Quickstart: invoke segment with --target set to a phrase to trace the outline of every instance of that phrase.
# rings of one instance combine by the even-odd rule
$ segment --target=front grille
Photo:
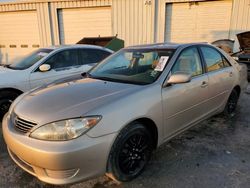
[[[37,125],[36,123],[23,119],[17,116],[16,116],[14,120],[15,128],[19,131],[25,133],[29,132],[33,127]]]

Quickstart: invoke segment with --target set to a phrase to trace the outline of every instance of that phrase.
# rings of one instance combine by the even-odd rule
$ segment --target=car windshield
[[[51,52],[54,50],[51,49],[40,49],[28,55],[20,60],[9,65],[8,68],[18,70],[22,70],[26,69],[30,67],[40,60],[41,59],[46,56]]]
[[[157,79],[161,74],[169,61],[174,51],[169,49],[165,50],[149,49],[123,49],[106,59],[89,71],[89,77],[108,81],[119,82],[144,85],[145,84],[150,84],[157,80]]]

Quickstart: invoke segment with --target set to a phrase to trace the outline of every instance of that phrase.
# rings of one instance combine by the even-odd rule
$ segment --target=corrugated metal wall
[[[58,22],[58,9],[68,8],[85,7],[110,6],[112,5],[112,34],[115,35],[125,40],[125,45],[142,44],[156,42],[164,42],[165,22],[165,4],[171,2],[187,2],[191,0],[61,0],[42,1],[38,1],[30,2],[6,4],[0,5],[0,11],[7,11],[30,10],[37,10],[40,36],[40,46],[47,46],[53,44],[57,45],[60,44]],[[193,1],[203,1],[201,0],[192,0]]]
[[[230,37],[231,39],[235,39],[235,50],[238,50],[239,46],[238,42],[236,38],[236,34],[241,32],[250,30],[250,0],[234,0],[233,5],[231,21],[230,33]]]
[[[158,0],[157,6],[155,8],[156,12],[157,12],[155,28],[155,33],[156,31],[155,38],[155,42],[164,42],[165,34],[165,27],[166,19],[165,21],[166,15],[166,3],[186,2],[203,1],[208,1],[206,0]]]
[[[32,51],[33,51],[40,47],[44,47],[54,45],[60,45],[59,33],[58,12],[63,9],[66,8],[94,7],[100,7],[105,6],[103,7],[111,6],[112,0],[27,0],[27,2],[23,1],[0,3],[0,12],[4,14],[9,12],[10,13],[21,11],[34,11],[37,18],[36,22],[38,30],[34,35],[38,33],[38,38],[37,42],[30,44],[29,43],[34,41],[29,41],[25,42],[20,45],[17,40],[15,43],[7,44],[7,45],[0,40],[0,63],[9,63],[9,60],[15,59],[25,55]],[[15,24],[13,20],[11,24]],[[31,35],[33,33],[28,33]],[[112,28],[109,29],[112,30]]]
[[[58,9],[59,31],[60,40],[60,44],[74,44],[84,37],[99,37],[97,36],[103,37],[112,36],[112,34],[111,7],[109,6],[101,6],[103,7],[97,6],[99,7],[78,8],[74,8]]]
[[[53,35],[53,44],[57,44],[56,45],[60,44],[59,30],[58,23],[58,9],[68,8],[87,7],[94,7],[107,6],[111,6],[111,0],[86,0],[82,1],[61,1],[48,3],[51,11],[51,28]]]
[[[64,0],[60,1],[60,0],[43,1],[35,0],[35,1],[12,3],[5,3],[0,5],[0,12],[9,11],[32,10],[37,10],[40,39],[40,46],[47,46],[53,44],[59,44],[58,17],[58,9],[66,8],[85,7],[110,6],[112,5],[112,34],[124,39],[126,45],[141,44],[155,42],[164,42],[165,24],[165,3],[176,2],[203,1],[201,0]],[[250,29],[250,0],[234,0],[233,4],[232,17],[230,31],[230,37],[234,39],[236,33]]]
[[[35,10],[37,11],[38,21],[40,40],[40,44],[39,44],[41,47],[60,44],[59,38],[58,21],[58,9],[66,8],[89,7],[111,6],[111,0],[64,0],[60,1],[54,0],[50,0],[52,1],[36,1],[8,3],[0,4],[0,12],[20,11],[27,10]]]
[[[143,44],[155,42],[164,42],[165,16],[165,4],[168,2],[177,2],[200,1],[204,0],[113,0],[112,2],[113,16],[112,14],[113,20],[113,34],[117,34],[121,38],[125,40],[125,45],[128,46],[128,45]]]
[[[28,10],[22,11],[0,12],[0,62],[8,63],[38,48],[40,43],[40,39],[37,14],[35,10]]]
[[[165,41],[170,42],[181,42],[179,43],[188,42],[212,42],[216,40],[227,38],[229,37],[229,32],[231,17],[232,0],[219,0],[215,1],[211,1],[192,3],[166,3],[166,17]]]
[[[147,0],[113,0],[112,5],[113,13],[112,18],[113,16],[113,34],[118,35],[118,37],[124,39],[126,46],[130,45],[139,44],[152,43],[154,39],[154,9],[155,1]]]
[[[20,11],[31,10],[35,10],[37,11],[38,21],[39,30],[40,38],[40,46],[46,46],[51,44],[50,37],[49,19],[48,14],[49,16],[47,3],[37,2],[35,3],[20,3],[6,4],[0,5],[0,12],[5,12]]]

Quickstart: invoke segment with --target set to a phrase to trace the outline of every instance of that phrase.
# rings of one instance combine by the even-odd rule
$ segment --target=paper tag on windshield
[[[43,52],[39,52],[38,55],[43,57],[48,55],[48,53]]]
[[[164,69],[169,58],[169,56],[161,56],[160,60],[159,61],[159,62],[154,70],[157,71],[158,71],[162,72]]]

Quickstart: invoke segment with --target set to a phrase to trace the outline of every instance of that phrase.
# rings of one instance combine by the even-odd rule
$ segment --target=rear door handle
[[[233,72],[229,72],[229,76],[232,77],[233,76]]]
[[[208,83],[205,81],[203,81],[201,85],[202,88],[204,88],[208,86]]]

